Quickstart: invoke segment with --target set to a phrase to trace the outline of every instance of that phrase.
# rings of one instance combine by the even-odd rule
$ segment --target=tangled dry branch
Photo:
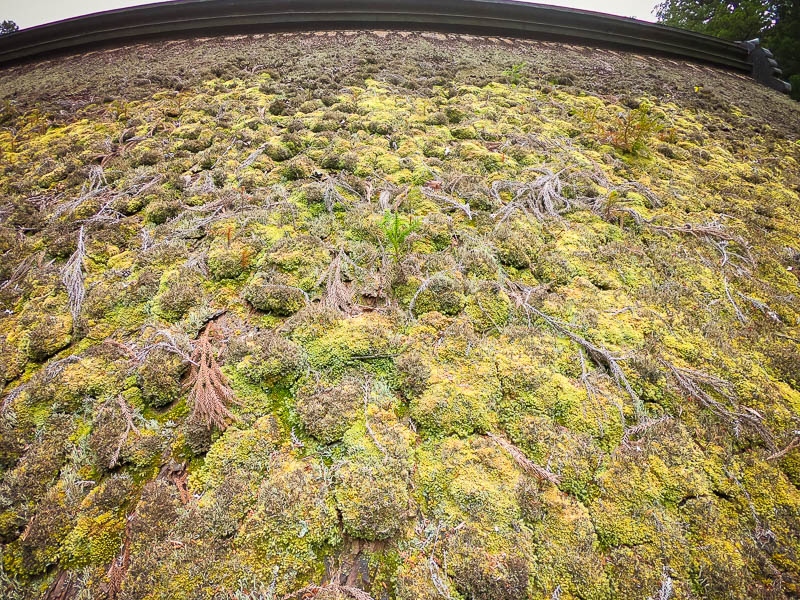
[[[729,382],[707,373],[674,365],[662,359],[661,363],[672,377],[674,383],[681,392],[690,399],[695,399],[714,414],[733,425],[737,434],[742,425],[750,427],[763,439],[769,449],[776,450],[774,439],[771,433],[764,424],[762,415],[753,409],[739,405],[736,401],[733,385]],[[705,389],[709,389],[725,398],[734,406],[731,410],[710,395]]]
[[[544,321],[557,332],[567,337],[582,347],[595,362],[607,368],[614,380],[620,388],[625,390],[633,402],[635,413],[637,420],[644,418],[644,409],[641,399],[631,386],[624,372],[618,363],[626,357],[617,356],[608,350],[589,341],[574,332],[569,324],[544,313],[530,304],[530,298],[535,289],[516,282],[507,281],[505,287],[507,293],[528,315],[532,314]]]

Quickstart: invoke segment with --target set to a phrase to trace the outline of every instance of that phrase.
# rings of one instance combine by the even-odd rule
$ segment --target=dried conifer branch
[[[282,600],[289,600],[297,598],[305,600],[310,600],[314,598],[319,594],[327,590],[340,593],[350,597],[356,600],[375,600],[368,593],[358,588],[330,583],[322,585],[310,585],[282,597]]]
[[[772,320],[777,323],[781,323],[781,317],[765,303],[760,301],[755,298],[748,296],[737,291],[737,295],[749,303],[754,307],[766,315]]]
[[[596,389],[589,380],[589,374],[586,365],[583,350],[582,348],[579,348],[579,355],[582,372],[581,379],[582,383],[583,383],[587,393],[587,397],[590,401],[594,402],[596,393]]]
[[[44,252],[34,254],[30,255],[21,261],[17,266],[8,279],[4,280],[0,286],[0,291],[12,285],[15,285],[21,281],[33,267],[37,262],[41,262]],[[44,266],[49,266],[54,261],[51,261]]]
[[[647,419],[636,425],[625,429],[621,442],[621,446],[631,446],[631,437],[638,436],[653,428],[664,424],[670,421],[671,417],[668,415],[663,415],[662,417],[654,419]]]
[[[72,201],[61,204],[55,210],[50,218],[51,222],[66,214],[70,214],[81,204],[85,201],[106,192],[107,184],[103,170],[100,165],[94,165],[89,169],[88,180],[84,182],[79,196]]]
[[[192,407],[192,413],[191,417],[203,423],[210,429],[215,426],[222,430],[227,428],[229,420],[238,420],[228,409],[227,404],[239,404],[221,371],[214,355],[214,350],[210,341],[210,333],[213,327],[212,322],[205,329],[196,344],[191,357],[192,364],[189,375],[189,383],[191,387],[189,395],[189,402]]]
[[[122,550],[119,556],[115,558],[106,574],[108,581],[106,591],[108,600],[116,600],[121,590],[126,575],[130,565],[130,539],[131,525],[135,515],[129,515],[127,519],[123,540]]]
[[[323,194],[323,198],[326,209],[328,212],[332,212],[336,203],[346,203],[349,201],[338,191],[337,186],[340,186],[358,195],[350,186],[346,186],[341,181],[329,175],[325,179]]]
[[[325,281],[325,292],[321,300],[321,307],[332,309],[343,314],[350,314],[353,307],[353,299],[351,290],[343,283],[342,270],[343,264],[347,263],[354,267],[358,267],[353,262],[346,254],[343,249],[340,249],[321,278],[317,282],[318,285]]]
[[[529,299],[534,289],[522,284],[507,281],[506,290],[510,297],[524,310],[542,319],[552,328],[581,346],[595,362],[607,368],[616,383],[620,388],[625,390],[632,400],[637,420],[641,420],[644,416],[644,410],[642,402],[638,395],[632,388],[624,372],[617,362],[625,358],[617,356],[606,349],[596,345],[572,331],[569,324],[554,318],[535,308],[529,303]]]
[[[264,150],[267,146],[267,143],[262,144],[248,155],[248,157],[241,163],[237,169],[237,172],[242,170],[248,167],[253,164],[258,157],[262,154]]]
[[[785,448],[779,451],[774,453],[767,458],[767,460],[775,460],[781,458],[794,449],[800,447],[800,432],[795,432],[795,436]]]
[[[723,280],[725,291],[727,298],[734,309],[735,314],[738,320],[742,323],[746,323],[748,320],[746,316],[742,312],[731,294],[727,278],[723,274]]]
[[[510,455],[520,468],[542,481],[547,481],[557,486],[560,482],[560,477],[553,473],[537,465],[523,454],[524,453],[511,442],[503,437],[487,432],[487,436],[492,439],[495,443],[506,451]]]
[[[66,287],[69,298],[70,309],[73,319],[73,329],[76,328],[85,296],[85,291],[83,269],[86,251],[84,241],[84,227],[82,226],[79,231],[77,247],[75,251],[65,265],[62,271],[62,281]]]
[[[430,187],[424,186],[422,188],[422,193],[431,198],[442,201],[454,208],[463,211],[470,221],[472,218],[472,214],[470,204],[460,202],[451,196],[449,195],[436,194]]]
[[[740,426],[745,425],[756,431],[772,451],[776,449],[773,436],[763,423],[763,416],[756,411],[748,407],[742,407],[737,403],[733,385],[729,382],[710,374],[695,370],[676,366],[663,359],[659,361],[671,375],[678,389],[690,399],[695,399],[717,416],[733,424],[737,434]],[[729,409],[709,394],[705,388],[709,388],[726,399],[733,404],[733,410]]]
[[[120,436],[118,444],[109,462],[108,468],[113,469],[116,465],[123,446],[129,435],[132,429],[137,435],[139,431],[133,420],[133,414],[127,403],[122,397],[121,395],[117,395],[116,401],[122,415],[126,423],[126,429]]]
[[[162,349],[168,352],[178,355],[184,361],[197,366],[193,358],[187,351],[183,349],[189,342],[185,340],[185,336],[180,334],[178,339],[174,333],[166,329],[162,329],[157,331],[149,337],[149,341],[160,337],[164,340],[149,344],[136,354],[135,360],[140,363],[146,358],[149,353],[157,349]]]
[[[549,168],[541,167],[532,170],[542,174],[532,182],[495,181],[492,185],[491,190],[496,201],[502,205],[502,200],[499,195],[501,191],[508,191],[514,194],[513,199],[492,216],[500,219],[498,224],[503,223],[518,209],[541,221],[548,217],[560,219],[562,214],[574,207],[574,202],[563,195],[563,186],[560,176],[565,169],[554,173]]]

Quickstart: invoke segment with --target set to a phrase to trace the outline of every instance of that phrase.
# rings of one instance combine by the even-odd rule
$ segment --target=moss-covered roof
[[[792,598],[800,594],[800,116],[798,105],[742,76],[697,64],[562,44],[435,34],[339,32],[157,42],[60,58],[0,72],[0,590],[8,598],[324,598],[457,600],[703,598]]]

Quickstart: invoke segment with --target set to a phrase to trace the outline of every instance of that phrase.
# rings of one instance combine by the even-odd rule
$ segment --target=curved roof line
[[[530,38],[578,41],[688,58],[745,72],[754,71],[749,49],[744,45],[693,32],[603,13],[510,0],[176,0],[101,12],[38,26],[0,37],[0,65],[39,57],[50,53],[72,51],[92,45],[129,42],[134,39],[244,32],[350,29],[405,29],[442,31]]]

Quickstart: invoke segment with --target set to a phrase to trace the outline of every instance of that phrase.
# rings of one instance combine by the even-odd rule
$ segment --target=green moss
[[[295,153],[292,150],[288,145],[283,143],[279,140],[270,140],[266,145],[263,152],[272,159],[276,161],[284,161],[293,157]]]
[[[174,321],[179,319],[185,315],[191,308],[197,304],[201,296],[200,289],[190,281],[187,281],[177,276],[169,277],[166,282],[162,284],[160,293],[156,297],[154,301],[156,312],[168,320]]]
[[[320,328],[312,325],[295,333],[299,337],[305,338],[304,344],[310,364],[316,368],[323,368],[335,373],[341,373],[345,367],[363,360],[379,368],[381,364],[388,361],[388,355],[394,347],[391,325],[388,320],[363,315],[355,318],[341,320],[333,324],[319,324]]]
[[[253,254],[253,249],[242,243],[237,243],[230,245],[223,246],[221,245],[217,246],[210,251],[207,258],[208,267],[211,274],[215,280],[235,279],[241,275],[246,269]]]
[[[496,531],[507,532],[520,515],[520,510],[515,500],[515,490],[519,476],[509,456],[490,440],[481,436],[472,436],[465,439],[449,437],[437,442],[428,442],[420,451],[418,466],[418,494],[421,498],[420,502],[426,512],[455,525],[462,521],[481,523],[486,527],[497,527]]]
[[[255,279],[243,289],[242,297],[256,309],[278,316],[289,316],[301,310],[306,304],[306,296],[301,289],[291,286],[268,282],[263,276],[257,275]]]
[[[476,329],[483,332],[491,330],[500,331],[502,327],[506,325],[511,315],[511,302],[506,293],[493,287],[489,287],[470,295],[467,300],[465,311],[472,319],[475,324]]]
[[[420,315],[432,311],[438,311],[446,315],[456,315],[464,308],[466,301],[463,292],[463,286],[459,280],[446,275],[433,276],[418,292],[413,307],[414,315]]]
[[[356,458],[345,463],[337,472],[337,483],[334,493],[338,511],[341,516],[344,530],[347,534],[356,538],[370,540],[380,540],[394,537],[403,529],[409,517],[414,514],[407,483],[409,474],[404,464],[396,461],[367,458]]]
[[[270,332],[265,332],[237,340],[237,346],[233,347],[233,352],[236,357],[242,356],[236,363],[236,370],[253,383],[269,387],[281,384],[285,385],[293,382],[299,374],[302,363],[302,354],[300,348],[295,344],[281,336]]]
[[[67,504],[63,487],[55,486],[47,493],[41,508],[33,519],[28,522],[27,534],[19,538],[6,546],[3,558],[5,571],[13,577],[25,580],[40,575],[49,567],[65,558],[62,548],[62,544],[72,528],[73,508]]]
[[[327,384],[323,382],[305,383],[297,388],[295,408],[306,430],[313,436],[322,442],[327,444],[340,440],[345,432],[361,412],[364,389],[363,381],[351,376],[347,376],[335,384]]]
[[[170,404],[179,398],[183,392],[180,377],[185,368],[184,360],[176,354],[160,348],[148,353],[138,371],[138,380],[144,401],[150,406],[158,408]]]
[[[496,410],[501,394],[499,382],[494,376],[494,365],[488,361],[464,363],[456,365],[438,365],[432,366],[427,388],[418,398],[412,398],[410,414],[419,425],[432,433],[467,435],[474,432],[484,432],[492,430],[497,420]]]
[[[293,180],[304,179],[310,177],[314,170],[314,164],[308,159],[304,157],[297,157],[285,163],[280,169],[280,173],[282,177],[288,180]]]
[[[276,593],[285,594],[322,577],[324,557],[341,540],[333,498],[322,477],[323,471],[319,463],[300,461],[284,454],[275,460],[262,488],[255,508],[245,520],[234,542],[242,561],[265,580],[276,579]]]
[[[41,362],[56,354],[68,346],[72,340],[73,321],[70,315],[53,316],[43,315],[41,319],[27,334],[25,341],[25,347],[28,357],[37,362]]]
[[[386,600],[553,598],[594,600],[655,598],[671,580],[673,598],[753,598],[796,595],[799,455],[790,445],[797,431],[799,254],[797,108],[742,79],[704,68],[702,90],[695,89],[697,71],[661,60],[655,85],[650,58],[601,52],[602,62],[619,77],[596,77],[597,49],[418,33],[335,32],[309,36],[247,35],[117,49],[40,63],[1,73],[0,184],[3,225],[0,229],[0,547],[5,575],[23,597],[41,597],[63,569],[92,596],[103,596],[109,566],[128,541],[129,559],[120,598],[282,597],[319,582],[339,581]],[[192,419],[183,360],[160,343],[170,338],[185,347],[213,320],[215,358],[237,403],[214,373],[204,373],[208,405],[227,404],[237,417],[223,433]],[[84,228],[83,307],[73,323],[63,268]],[[420,221],[398,253],[379,226],[386,210]],[[626,141],[621,128],[644,103],[668,128]],[[348,593],[329,586],[311,594],[339,598]],[[534,466],[546,469],[559,483],[536,480]]]
[[[104,565],[109,563],[117,556],[125,524],[124,518],[105,512],[93,518],[85,517],[79,517],[74,528],[67,537],[64,543],[64,551],[67,557],[64,561],[71,567],[84,567],[88,565]]]
[[[219,487],[227,475],[239,470],[257,473],[266,473],[270,465],[270,456],[279,445],[279,432],[274,418],[265,416],[254,423],[251,429],[242,430],[229,428],[212,445],[201,468],[190,476],[190,486],[195,490],[213,489]]]
[[[152,224],[159,225],[164,223],[178,214],[180,210],[180,204],[174,200],[169,200],[151,199],[147,204],[145,211],[145,218]]]

